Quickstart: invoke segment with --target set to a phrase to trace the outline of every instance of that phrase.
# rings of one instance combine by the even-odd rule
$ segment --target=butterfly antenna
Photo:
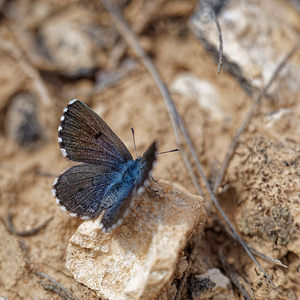
[[[132,127],[131,130],[133,138],[134,148],[136,155],[137,158],[138,156],[138,154],[137,153],[135,139],[134,130]]]
[[[180,151],[180,149],[178,148],[176,148],[174,149],[162,152],[158,152],[157,154],[163,154],[167,153]]]

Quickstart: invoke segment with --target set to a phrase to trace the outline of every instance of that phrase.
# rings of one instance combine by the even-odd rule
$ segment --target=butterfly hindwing
[[[75,99],[70,102],[64,110],[64,113],[61,118],[61,123],[58,129],[58,140],[61,148],[62,154],[71,160],[76,161],[94,164],[104,164],[108,165],[115,164],[119,164],[125,161],[132,160],[131,154],[123,143],[104,121],[104,120],[86,105],[80,101]]]
[[[110,191],[110,195],[114,200],[113,205],[108,208],[104,214],[101,220],[102,228],[103,226],[104,231],[109,231],[110,228],[113,228],[121,224],[123,219],[128,212],[130,207],[131,200],[133,195],[135,195],[135,185],[129,186],[123,183],[119,183],[113,187]]]
[[[105,165],[82,164],[73,167],[67,170],[54,181],[52,192],[56,198],[59,205],[61,205],[63,210],[69,211],[72,215],[80,217],[84,219],[96,218],[104,208],[105,209],[112,204],[107,203],[107,199],[103,197],[111,183],[115,180],[118,173]]]

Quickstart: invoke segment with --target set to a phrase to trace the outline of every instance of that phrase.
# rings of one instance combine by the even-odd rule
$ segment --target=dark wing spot
[[[99,133],[95,134],[95,138],[96,140],[100,140],[102,138],[103,134],[102,132],[97,132]]]

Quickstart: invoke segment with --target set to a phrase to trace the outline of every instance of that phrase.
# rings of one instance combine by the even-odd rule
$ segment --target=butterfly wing
[[[131,201],[136,193],[134,185],[126,185],[121,182],[111,188],[107,196],[111,198],[113,205],[108,208],[104,214],[101,220],[101,226],[104,232],[109,232],[113,228],[117,227],[117,226],[122,224],[123,218],[128,214]]]
[[[123,143],[104,121],[104,120],[86,105],[79,100],[75,99],[70,102],[64,110],[64,112],[61,118],[61,123],[58,129],[58,141],[63,155],[67,157],[71,160],[76,161],[93,164],[104,164],[108,165],[119,164],[125,161],[132,160],[131,154]]]
[[[110,231],[110,229],[115,227],[121,224],[123,219],[128,211],[131,203],[137,193],[140,194],[144,191],[145,187],[149,185],[149,176],[151,176],[151,172],[156,160],[157,150],[157,142],[153,142],[150,146],[146,151],[138,162],[139,174],[137,178],[135,178],[135,182],[131,185],[121,182],[116,185],[109,191],[108,195],[113,197],[114,201],[112,201],[113,205],[108,208],[104,214],[101,221],[102,227],[105,232]]]
[[[103,197],[117,176],[118,172],[105,165],[86,164],[82,164],[73,167],[67,170],[56,179],[55,180],[53,186],[52,193],[56,198],[57,203],[60,204],[62,209],[70,212],[72,216],[77,216],[86,219],[96,218],[101,212],[101,211],[112,205],[107,197]]]
[[[137,191],[138,191],[140,187],[149,185],[149,176],[151,176],[152,172],[152,170],[156,162],[157,154],[158,142],[154,141],[148,148],[142,156],[140,161],[141,173],[139,179],[137,183]]]

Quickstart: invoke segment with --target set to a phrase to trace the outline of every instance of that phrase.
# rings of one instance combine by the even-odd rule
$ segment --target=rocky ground
[[[93,108],[119,136],[133,155],[134,151],[130,128],[134,127],[138,154],[143,153],[153,140],[158,139],[161,152],[176,147],[176,140],[165,104],[152,78],[131,49],[126,46],[100,1],[20,1],[1,1],[0,22],[0,218],[0,299],[174,299],[261,299],[300,299],[300,258],[299,161],[300,154],[299,51],[289,61],[264,98],[239,143],[217,195],[222,207],[241,236],[250,246],[268,256],[281,260],[288,268],[273,264],[256,256],[277,287],[273,288],[237,242],[233,241],[223,226],[223,221],[214,207],[207,213],[210,201],[206,192],[203,198],[199,196],[178,152],[160,155],[153,176],[158,183],[142,195],[120,229],[111,236],[103,235],[97,228],[97,222],[84,222],[60,210],[51,194],[51,186],[55,177],[73,164],[62,156],[57,141],[57,129],[63,109],[71,99],[78,98]],[[298,41],[300,28],[299,5],[297,1],[210,1],[222,29],[224,54],[222,73],[217,73],[219,41],[216,26],[203,0],[196,9],[197,1],[165,1],[119,0],[112,2],[118,5],[165,81],[190,134],[209,182],[213,185],[233,136],[242,123],[259,92],[266,84],[278,64]],[[113,265],[106,280],[98,280],[109,268]],[[29,230],[47,222],[46,226],[35,232]]]

